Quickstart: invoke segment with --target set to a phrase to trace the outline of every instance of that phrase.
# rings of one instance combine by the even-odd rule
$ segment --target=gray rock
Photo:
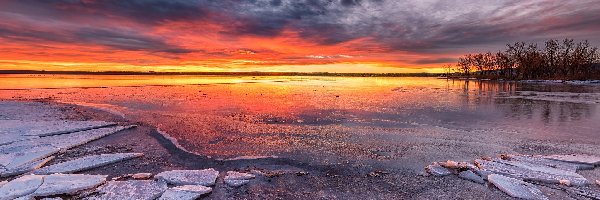
[[[488,171],[479,169],[475,169],[474,172],[485,180],[487,180],[487,177],[492,174],[495,174],[492,172]]]
[[[12,161],[15,156],[15,154],[0,154],[0,167],[5,167]]]
[[[444,167],[443,167],[436,163],[429,165],[425,167],[425,169],[428,173],[433,175],[436,176],[444,176],[451,175],[452,173],[450,170]]]
[[[217,178],[219,174],[219,172],[211,168],[210,169],[198,170],[177,170],[162,172],[156,175],[155,178],[160,179],[158,180],[163,180],[171,184],[178,185],[197,185],[210,186],[214,185]]]
[[[180,186],[168,189],[168,190],[163,193],[159,200],[194,200],[199,198],[203,195],[212,192],[212,188],[199,185],[187,185],[183,186]]]
[[[103,128],[94,129],[90,130],[77,132],[73,133],[51,136],[33,140],[29,140],[29,142],[34,142],[39,145],[50,145],[59,149],[64,150],[79,146],[104,137],[124,130],[137,127],[133,125],[131,126],[118,126]]]
[[[100,194],[97,196],[91,196],[84,199],[103,200],[127,199],[144,200],[152,200],[157,198],[161,196],[161,194],[167,190],[167,183],[162,181],[144,180],[132,180],[128,181],[110,181],[106,184],[100,187],[96,191]]]
[[[152,173],[138,173],[134,174],[131,174],[130,177],[132,177],[134,179],[150,179],[152,177]]]
[[[29,163],[26,163],[22,165],[15,168],[7,168],[0,170],[0,177],[6,177],[23,174],[37,169],[41,167],[51,160],[55,158],[52,156],[41,160],[33,161]]]
[[[86,170],[110,164],[130,159],[137,157],[143,156],[143,153],[117,153],[115,154],[107,154],[93,155],[80,158],[60,163],[42,168],[33,173],[37,174],[72,173]]]
[[[34,161],[40,160],[50,156],[55,153],[56,153],[60,150],[59,149],[50,147],[51,148],[46,148],[36,149],[24,152],[14,153],[13,157],[9,164],[4,167],[8,169],[16,168],[25,164],[30,163]]]
[[[51,145],[47,144],[40,144],[37,142],[33,142],[38,140],[36,139],[32,141],[22,141],[14,143],[8,145],[0,146],[0,154],[12,154],[21,152],[30,151],[35,149],[48,148],[55,148]]]
[[[246,184],[249,183],[249,179],[251,179],[255,178],[255,175],[247,173],[243,173],[232,171],[228,171],[226,176],[224,179],[224,183],[232,187],[238,187]]]
[[[93,129],[111,126],[113,126],[117,124],[112,122],[96,121],[51,121],[46,123],[42,123],[41,126],[30,130],[23,135],[30,136],[47,136],[63,134]],[[36,123],[41,123],[39,122],[33,122]],[[26,123],[31,123],[30,121]]]
[[[12,134],[0,134],[0,145],[5,145],[10,144],[16,142],[33,139],[38,138],[37,136],[27,136]]]
[[[543,200],[548,199],[537,187],[533,185],[520,180],[500,175],[496,174],[488,175],[488,180],[499,189],[507,194],[512,197],[524,199]]]
[[[246,180],[255,178],[255,175],[247,173],[244,173],[232,171],[228,171],[226,177],[223,179],[228,180]]]
[[[469,180],[476,183],[484,184],[485,182],[483,178],[473,172],[469,170],[465,171],[463,171],[458,174],[458,177],[463,178],[461,179]]]
[[[234,187],[238,187],[246,184],[249,183],[249,180],[224,180],[224,183],[228,185],[229,186]]]
[[[0,120],[0,134],[18,135],[27,136],[46,136],[69,133],[74,132],[116,125],[116,123],[100,121],[69,121],[65,120],[47,121],[38,121],[16,120]]]
[[[101,128],[84,131],[76,132],[68,134],[57,135],[34,139],[23,141],[15,142],[8,145],[4,145],[0,146],[0,153],[8,154],[13,153],[18,153],[28,151],[32,151],[37,150],[43,148],[57,148],[61,150],[65,150],[88,143],[101,138],[118,132],[124,130],[132,128],[137,126],[115,126],[113,127]]]
[[[33,194],[35,196],[49,196],[61,194],[72,194],[78,191],[94,188],[102,184],[106,181],[107,175],[94,175],[72,174],[53,174],[51,175],[45,176],[43,183]]]
[[[590,170],[594,168],[594,165],[575,163],[567,162],[555,160],[547,159],[542,156],[523,155],[521,156],[511,156],[510,159],[512,161],[517,161],[534,165],[543,166],[560,169],[567,171],[575,172],[578,170]]]
[[[548,159],[561,161],[566,162],[583,164],[594,165],[600,165],[600,157],[587,155],[551,155],[549,156],[544,156],[544,158]]]
[[[531,166],[516,162],[502,161],[497,161],[475,160],[477,164],[482,170],[515,178],[532,181],[537,181],[545,183],[559,184],[561,180],[565,180],[569,181],[572,185],[576,186],[585,185],[590,182],[582,176],[576,173],[568,171],[552,168],[541,166]]]
[[[44,176],[36,175],[27,175],[18,178],[7,183],[0,188],[0,200],[6,200],[13,199],[31,194],[32,193],[37,190],[39,186],[43,183]]]

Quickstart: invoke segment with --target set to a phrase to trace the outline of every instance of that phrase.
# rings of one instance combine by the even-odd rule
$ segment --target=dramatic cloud
[[[490,0],[472,1],[416,0],[408,1],[386,0],[126,0],[2,0],[0,6],[0,60],[8,61],[21,60],[45,62],[88,63],[111,63],[132,66],[146,66],[151,65],[192,70],[209,68],[242,69],[249,67],[274,67],[288,65],[321,65],[342,64],[346,67],[363,64],[402,68],[437,67],[444,63],[454,62],[457,55],[472,51],[496,51],[509,42],[522,41],[536,42],[548,39],[574,38],[590,40],[593,45],[600,45],[600,2],[596,0],[563,1],[545,0]]]

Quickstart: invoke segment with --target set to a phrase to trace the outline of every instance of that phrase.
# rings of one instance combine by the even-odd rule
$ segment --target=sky
[[[444,64],[453,63],[464,53],[502,50],[506,44],[518,41],[539,42],[549,39],[573,38],[577,40],[588,40],[595,46],[600,45],[600,0],[348,0],[0,0],[0,69],[46,70],[121,71],[262,71],[406,73],[417,72],[441,72]]]

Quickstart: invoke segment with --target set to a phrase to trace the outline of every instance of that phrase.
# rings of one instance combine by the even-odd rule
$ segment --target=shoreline
[[[109,179],[131,173],[157,173],[168,170],[214,168],[222,173],[228,171],[256,172],[260,174],[257,179],[245,186],[233,188],[224,185],[223,180],[219,179],[212,194],[203,199],[308,199],[331,198],[354,199],[377,198],[390,199],[431,198],[482,198],[497,199],[508,198],[500,190],[461,180],[455,177],[433,177],[403,168],[387,168],[381,165],[357,167],[351,164],[317,165],[296,161],[294,157],[286,158],[264,157],[240,157],[249,159],[225,159],[221,160],[187,152],[181,149],[167,137],[161,134],[158,129],[148,124],[124,118],[114,113],[91,106],[77,105],[49,100],[17,100],[28,105],[32,103],[46,104],[50,107],[57,108],[72,120],[92,120],[113,121],[123,125],[137,124],[137,128],[120,132],[75,148],[59,155],[51,164],[83,155],[103,153],[124,153],[135,152],[144,153],[143,157],[81,172],[87,174],[102,174],[109,175]],[[577,146],[569,147],[563,150],[542,148],[546,144],[567,144],[563,142],[545,142],[539,147],[523,151],[539,154],[559,153],[565,151],[578,151]],[[600,177],[600,170],[587,172],[586,176]],[[449,140],[441,144],[452,145],[463,144]],[[423,151],[424,155],[434,156],[436,152]],[[404,137],[421,140],[427,137],[413,136]],[[465,148],[476,148],[478,144],[468,142],[464,144],[476,145]],[[519,144],[505,144],[511,149]],[[404,161],[419,165],[420,161]],[[455,155],[466,159],[469,155]],[[429,163],[435,158],[423,159]],[[457,154],[462,150],[456,148]],[[48,108],[39,108],[41,111]],[[434,139],[430,142],[438,142]]]
[[[600,86],[600,80],[513,80],[497,79],[493,79],[470,78],[464,77],[458,78],[456,77],[452,78],[444,77],[438,77],[441,79],[453,80],[470,81],[487,81],[506,82],[521,83],[542,84],[554,84],[575,85],[581,85]]]

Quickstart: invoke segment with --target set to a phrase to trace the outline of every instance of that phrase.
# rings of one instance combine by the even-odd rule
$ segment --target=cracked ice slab
[[[72,194],[82,190],[94,188],[102,184],[106,181],[107,175],[95,175],[73,174],[52,174],[44,177],[43,183],[39,187],[33,194],[35,196],[49,196],[61,194]]]
[[[93,155],[80,158],[60,163],[42,168],[33,173],[37,174],[72,173],[82,171],[98,167],[134,158],[143,156],[143,153],[118,153],[114,154],[107,154]]]
[[[529,183],[516,179],[496,174],[492,174],[488,176],[488,181],[495,185],[499,189],[507,194],[512,197],[524,199],[543,200],[548,199],[537,187]]]
[[[90,130],[77,132],[68,134],[57,135],[39,138],[30,140],[15,142],[8,145],[0,146],[0,152],[5,154],[25,151],[42,147],[50,147],[59,148],[60,150],[64,150],[79,146],[101,138],[118,132],[124,130],[136,127],[135,124],[131,126],[118,126],[103,128],[94,129]]]
[[[50,156],[58,152],[60,150],[59,149],[49,147],[51,148],[46,148],[36,149],[24,152],[14,153],[12,159],[11,159],[9,164],[4,166],[6,169],[15,168],[30,162],[40,160]]]
[[[172,188],[169,189],[163,193],[159,200],[194,200],[199,198],[203,195],[212,192],[212,188],[204,186],[198,185],[185,185],[183,186],[179,186]]]
[[[228,171],[226,177],[223,179],[228,180],[246,180],[255,178],[255,175],[247,173],[243,173],[234,171]]]
[[[554,160],[572,163],[584,164],[593,165],[600,165],[600,157],[587,155],[551,155],[547,156],[543,156],[544,158]]]
[[[197,185],[210,186],[214,185],[217,178],[219,174],[219,172],[211,168],[210,169],[198,170],[177,170],[162,172],[156,175],[155,178],[166,181],[171,184],[178,185]]]
[[[39,188],[43,181],[44,176],[36,175],[27,175],[18,178],[14,180],[7,183],[0,188],[0,199],[3,200],[13,199],[31,194],[32,193]]]
[[[528,163],[533,165],[537,165],[550,167],[564,170],[569,171],[575,172],[578,170],[589,170],[594,169],[594,166],[589,164],[584,164],[568,162],[550,159],[545,158],[545,156],[536,156],[524,155],[521,155],[517,156],[510,156],[510,160],[512,161],[516,161]]]
[[[16,142],[22,141],[39,138],[40,137],[34,136],[26,136],[14,134],[4,134],[0,133],[0,145],[5,145],[10,144]]]
[[[228,185],[232,187],[238,187],[246,184],[249,183],[249,179],[251,179],[255,178],[255,175],[247,173],[244,173],[232,171],[228,171],[226,177],[224,178],[224,182]]]
[[[163,192],[167,189],[167,183],[161,181],[145,180],[133,180],[129,181],[111,181],[95,190],[100,194],[96,196],[91,196],[84,199],[97,200],[129,199],[144,200],[152,200],[160,197]]]
[[[117,125],[113,122],[97,121],[34,121],[8,120],[0,120],[0,133],[6,133],[19,135],[26,136],[49,136],[81,131],[105,127]]]
[[[538,181],[546,183],[559,184],[561,180],[568,180],[572,184],[577,186],[581,185],[585,185],[589,183],[586,178],[574,172],[553,168],[542,166],[533,166],[529,165],[519,162],[498,160],[494,161],[476,160],[476,164],[481,170],[516,178],[533,181]]]
[[[54,155],[50,157],[46,158],[40,160],[29,162],[15,168],[3,168],[5,169],[0,168],[0,177],[6,177],[23,174],[37,169],[41,167],[45,164],[49,162],[50,160],[54,159]]]

